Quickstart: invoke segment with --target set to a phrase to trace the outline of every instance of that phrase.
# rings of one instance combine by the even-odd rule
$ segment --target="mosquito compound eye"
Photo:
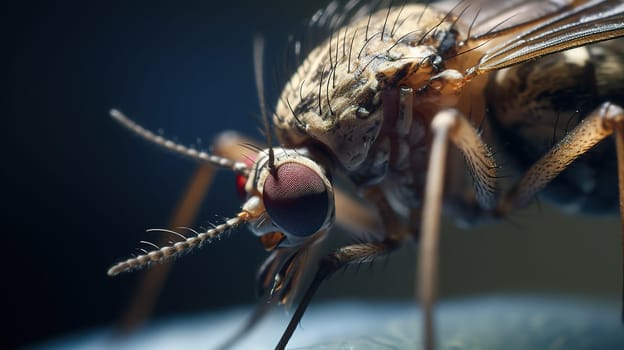
[[[281,164],[266,180],[263,189],[263,201],[267,212],[274,223],[288,234],[300,237],[311,235],[321,229],[329,216],[330,205],[330,194],[320,174],[309,167],[295,162]]]

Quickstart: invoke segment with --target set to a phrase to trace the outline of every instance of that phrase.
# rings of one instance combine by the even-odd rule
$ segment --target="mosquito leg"
[[[336,212],[336,225],[350,232],[381,232],[381,227],[379,222],[378,213],[374,209],[374,207],[362,203],[361,199],[355,199],[348,194],[340,190],[340,188],[334,188],[334,196]]]
[[[624,122],[624,113],[621,107],[608,103],[604,103],[583,120],[561,140],[546,154],[529,168],[515,186],[501,201],[496,209],[498,215],[504,215],[513,210],[527,205],[532,198],[552,180],[570,165],[573,161],[620,128]],[[616,140],[620,141],[620,133],[616,133]],[[624,174],[619,171],[620,183]],[[618,158],[621,150],[618,144]],[[622,194],[620,190],[620,203],[622,200]]]
[[[383,225],[383,230],[378,232],[382,233],[384,238],[387,236],[391,236],[394,240],[400,240],[407,236],[407,230],[401,222],[382,190],[378,187],[373,186],[366,189],[364,195],[369,202],[374,204],[375,207],[379,216],[380,223]]]
[[[170,269],[170,263],[163,263],[156,266],[145,273],[140,281],[131,303],[119,320],[117,326],[117,330],[122,334],[127,334],[131,332],[142,325],[151,312]],[[202,199],[205,193],[210,186],[216,169],[206,165],[202,165],[197,170],[181,199],[170,221],[169,227],[173,229],[180,227],[184,227],[191,226],[195,218]],[[169,234],[164,233],[160,240],[165,244],[170,240]]]
[[[117,331],[122,334],[128,334],[142,325],[149,316],[154,306],[171,267],[171,263],[165,262],[154,266],[145,272],[138,285],[131,302],[126,310],[120,318],[117,325]],[[192,226],[202,201],[211,185],[216,173],[216,167],[204,164],[197,169],[171,217],[168,227],[173,230],[182,227],[188,227]],[[216,156],[226,156],[230,159],[241,160],[244,150],[234,146],[243,144],[243,139],[232,133],[223,133],[215,142],[214,146]],[[170,234],[164,232],[158,241],[165,246],[171,239]],[[122,121],[130,120],[121,114]],[[134,126],[134,129],[144,130],[139,126]]]
[[[292,288],[298,284],[293,282],[302,273],[301,269],[308,264],[297,262],[307,257],[300,251],[294,253],[288,249],[274,250],[270,259],[261,267],[258,277],[258,291],[264,295],[269,292],[273,293],[269,297],[268,301],[261,301],[252,314],[240,330],[233,334],[219,349],[226,349],[232,347],[241,337],[260,323],[272,308],[288,299],[291,294],[296,293]],[[351,232],[380,232],[380,226],[378,218],[371,207],[353,199],[347,194],[336,188],[334,193],[336,204],[336,223]],[[259,144],[254,140],[245,137],[233,132],[222,133],[215,141],[214,153],[220,156],[231,159],[242,160],[241,154],[245,154],[250,147],[260,149]],[[275,279],[277,275],[281,276],[278,283]],[[284,268],[288,271],[280,271]],[[293,253],[298,255],[293,257]]]
[[[399,246],[399,241],[390,239],[381,242],[365,243],[350,245],[340,248],[331,253],[321,260],[320,265],[311,283],[308,287],[292,317],[275,350],[281,350],[285,348],[301,319],[313,296],[324,280],[340,269],[350,264],[368,263],[373,261],[374,259],[388,254]]]
[[[276,349],[284,349],[301,319],[313,296],[324,280],[343,267],[350,264],[372,262],[375,258],[386,255],[399,246],[399,242],[408,237],[407,230],[399,221],[396,213],[392,211],[389,203],[383,192],[379,188],[372,186],[362,194],[371,205],[366,205],[361,202],[356,202],[344,193],[336,192],[337,217],[341,210],[355,217],[344,217],[340,225],[351,231],[352,234],[359,237],[363,234],[377,233],[375,237],[382,237],[380,241],[348,245],[333,252],[321,259],[312,281],[303,292],[302,297]],[[305,270],[309,270],[309,263],[302,263],[301,259],[312,260],[306,257],[307,253],[299,250],[276,275],[275,282],[272,291],[272,299],[277,296],[281,304],[294,300],[294,295],[299,293],[294,288],[300,284],[298,280]],[[378,213],[372,211],[371,207],[375,208]],[[339,210],[342,205],[348,207]],[[319,247],[315,243],[312,247]],[[365,239],[371,239],[370,235]]]
[[[220,345],[215,349],[222,350],[226,350],[231,348],[242,338],[258,324],[262,321],[267,314],[279,303],[279,295],[268,295],[276,275],[288,260],[294,253],[288,248],[277,248],[272,251],[270,256],[265,261],[260,268],[257,275],[257,287],[256,287],[258,298],[262,300],[256,304],[254,309],[245,322],[237,331],[233,333]]]
[[[622,114],[620,114],[618,122],[614,123],[613,127],[615,131],[616,141],[616,147],[618,170],[618,181],[619,203],[620,214],[621,234],[621,244],[622,272],[622,301],[621,320],[624,325],[624,124],[621,122]]]
[[[216,347],[216,350],[226,350],[230,349],[239,341],[261,321],[265,318],[265,317],[273,308],[279,301],[272,299],[266,300],[268,301],[258,303],[242,327],[234,333],[229,336],[222,344]]]
[[[560,141],[545,155],[535,163],[529,169],[514,187],[507,196],[505,196],[496,209],[496,215],[502,216],[516,208],[524,206],[553,179],[569,166],[573,161],[610,135],[615,134],[618,170],[620,221],[621,219],[622,241],[623,272],[622,281],[622,318],[624,323],[624,110],[619,106],[606,102],[596,109]]]
[[[438,113],[431,122],[433,137],[427,175],[420,233],[421,239],[419,250],[418,277],[419,296],[424,318],[424,349],[433,350],[435,346],[435,339],[433,311],[437,293],[438,247],[446,162],[449,141],[456,145],[464,156],[469,170],[472,175],[478,204],[485,208],[491,207],[495,204],[496,186],[495,164],[490,152],[479,136],[475,128],[456,110],[445,110]]]
[[[615,146],[617,155],[618,173],[618,189],[620,196],[620,222],[622,234],[622,247],[620,248],[622,253],[622,322],[624,325],[624,124],[622,121],[622,114],[620,114],[619,120],[613,124],[613,128],[615,131]]]

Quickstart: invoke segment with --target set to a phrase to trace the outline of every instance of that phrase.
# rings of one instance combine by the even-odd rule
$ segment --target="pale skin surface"
[[[349,204],[350,212],[343,209],[346,197],[335,200],[336,218],[358,236],[362,227],[374,227],[380,239],[343,247],[323,257],[310,287],[297,289],[303,269],[315,271],[303,256],[327,235],[333,222],[329,222],[306,241],[287,237],[289,255],[278,257],[277,264],[285,263],[285,270],[270,267],[268,276],[275,275],[274,285],[269,278],[263,287],[271,290],[271,300],[284,303],[291,300],[296,292],[302,289],[303,299],[277,348],[284,348],[314,293],[324,279],[347,264],[367,262],[387,254],[414,236],[420,235],[419,272],[419,294],[424,313],[424,348],[435,348],[433,309],[437,292],[437,248],[440,218],[446,193],[455,191],[453,187],[445,188],[445,181],[466,188],[465,176],[472,175],[474,195],[461,201],[483,219],[496,219],[523,205],[579,156],[609,135],[616,134],[620,184],[623,177],[622,108],[606,101],[529,169],[513,189],[497,200],[496,163],[488,145],[482,140],[478,128],[485,115],[485,98],[483,90],[489,72],[566,48],[623,35],[622,23],[606,34],[600,31],[579,39],[570,39],[561,44],[556,40],[543,44],[529,34],[522,41],[538,43],[534,48],[525,52],[504,40],[525,32],[527,27],[512,22],[508,28],[495,16],[479,22],[460,7],[448,12],[417,5],[407,5],[379,11],[335,31],[335,35],[310,53],[287,85],[277,106],[274,122],[281,146],[287,149],[307,148],[311,161],[319,162],[322,171],[341,172],[359,182],[382,175],[384,160],[390,163],[388,173],[381,184],[360,185],[360,195],[379,213],[378,222],[361,220],[370,217],[369,206]],[[262,201],[262,184],[257,183],[255,172],[271,171],[271,152],[260,152],[258,158],[268,157],[267,169],[259,162],[252,168],[224,157],[202,154],[156,138],[129,124],[125,125],[150,141],[199,161],[231,169],[250,178],[245,189],[250,197],[239,214],[219,226],[178,243],[123,262],[110,270],[111,274],[176,255],[243,223],[251,223],[258,230],[271,223]],[[445,164],[450,141],[464,156],[465,164]],[[559,23],[551,24],[539,14],[525,20],[545,23],[542,31],[562,27]],[[279,247],[281,236],[263,240],[267,247]],[[395,187],[412,194],[407,199],[394,192]],[[329,160],[317,153],[322,148],[329,152]],[[614,17],[622,19],[621,9],[616,8]],[[622,5],[619,1],[606,2],[605,6]],[[571,13],[585,2],[573,3]],[[392,114],[387,108],[394,103],[398,106]],[[400,89],[398,101],[391,96]],[[417,152],[423,152],[425,157],[416,159]],[[560,34],[574,33],[574,27]],[[296,258],[284,262],[290,255]],[[538,8],[540,4],[527,2]]]

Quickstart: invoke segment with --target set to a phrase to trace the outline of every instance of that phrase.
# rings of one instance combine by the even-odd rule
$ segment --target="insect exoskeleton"
[[[384,111],[382,107],[389,97],[382,94],[383,88],[389,86],[423,86],[442,62],[435,47],[450,36],[448,23],[441,24],[437,33],[426,33],[427,29],[441,22],[445,15],[431,9],[426,9],[420,5],[405,5],[400,23],[392,22],[401,8],[393,8],[388,15],[384,10],[372,14],[370,18],[363,18],[342,30],[337,30],[334,35],[310,52],[286,86],[278,102],[274,119],[278,134],[283,142],[288,145],[303,144],[307,141],[314,140],[323,143],[344,169],[352,171],[361,167],[378,135],[384,121]],[[419,19],[424,22],[417,28],[410,24]],[[408,128],[411,121],[404,121]]]
[[[278,102],[274,119],[277,134],[283,144],[292,147],[306,146],[313,153],[319,150],[330,157],[338,169],[347,173],[356,186],[368,186],[382,183],[391,194],[393,209],[407,214],[407,207],[417,206],[421,202],[430,133],[429,124],[437,111],[460,105],[476,119],[483,117],[484,105],[483,96],[480,92],[485,80],[480,77],[471,82],[472,89],[462,95],[460,89],[467,82],[462,72],[477,61],[468,47],[463,47],[468,27],[461,28],[448,13],[420,4],[407,4],[373,13],[335,31],[333,35],[309,54],[287,84]],[[460,55],[459,48],[467,52]]]
[[[273,248],[279,244],[283,246],[289,246],[298,245],[310,236],[327,228],[333,223],[335,211],[334,204],[333,186],[324,169],[319,164],[318,158],[314,161],[309,158],[309,152],[305,149],[294,149],[272,148],[274,160],[270,159],[269,150],[264,150],[258,154],[250,171],[250,175],[245,184],[245,188],[248,198],[243,206],[244,212],[257,213],[249,223],[249,227],[253,233],[259,236],[270,234],[269,238],[263,238],[263,242],[267,248]]]
[[[558,141],[605,101],[624,105],[624,46],[621,39],[571,50],[545,57],[493,73],[485,92],[488,98],[489,115],[496,139],[501,151],[499,157],[506,156],[506,163],[510,169],[515,166],[517,174],[522,174]],[[552,200],[558,207],[572,213],[615,214],[618,210],[617,173],[617,159],[613,138],[608,138],[576,160],[546,187],[542,193],[543,197]]]
[[[341,13],[333,3],[315,19],[330,18],[330,37],[309,53],[283,89],[272,119],[281,145],[273,148],[269,131],[266,150],[233,136],[228,140],[248,145],[254,154],[241,157],[206,153],[169,141],[142,128],[115,110],[110,114],[124,126],[153,143],[196,160],[237,172],[237,187],[244,200],[241,212],[217,226],[179,241],[119,263],[109,270],[110,275],[154,263],[188,250],[246,222],[271,254],[258,273],[258,290],[267,297],[244,331],[254,326],[269,305],[292,302],[301,293],[300,301],[277,347],[284,349],[316,290],[326,278],[347,265],[368,262],[386,255],[405,242],[419,237],[418,286],[423,315],[425,349],[434,349],[433,305],[436,297],[437,249],[442,209],[464,220],[476,222],[500,218],[527,203],[580,156],[587,155],[550,189],[556,194],[574,199],[574,209],[607,211],[624,202],[624,167],[623,56],[620,44],[582,47],[624,35],[624,0],[509,0],[502,3],[496,0],[446,1],[427,5],[409,4],[372,11],[358,18],[348,19],[349,11]],[[519,179],[504,191],[499,189],[496,162],[480,127],[490,119],[507,153],[520,163]],[[336,222],[351,228],[355,243],[327,252],[316,251]],[[333,186],[336,178],[344,180],[358,199],[371,205],[345,201],[344,190]],[[605,152],[595,145],[615,134],[617,159],[612,148]],[[607,167],[590,158],[596,155],[613,159]],[[260,65],[256,59],[256,82],[262,81]],[[305,271],[311,274],[310,283],[302,283]],[[613,191],[616,176],[622,189]],[[264,111],[263,91],[259,87],[261,107]],[[373,222],[362,230],[356,224]],[[265,130],[270,129],[265,115]]]

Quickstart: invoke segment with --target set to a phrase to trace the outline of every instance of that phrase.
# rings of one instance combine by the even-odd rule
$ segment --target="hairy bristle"
[[[120,273],[139,269],[152,264],[165,261],[187,252],[196,247],[201,246],[204,242],[212,240],[227,231],[234,228],[247,221],[243,212],[237,216],[227,220],[223,223],[203,232],[199,232],[189,229],[196,234],[188,238],[172,230],[160,229],[151,229],[147,231],[162,231],[176,234],[184,239],[166,246],[160,247],[148,241],[141,241],[141,243],[146,244],[153,247],[154,249],[136,257],[130,258],[116,264],[109,269],[107,273],[110,276],[114,276]]]
[[[187,157],[199,162],[207,163],[224,168],[228,168],[239,173],[247,174],[248,168],[245,163],[239,162],[226,158],[218,156],[183,145],[155,134],[141,126],[116,109],[111,109],[110,116],[131,132],[140,137],[156,145],[180,155]]]

